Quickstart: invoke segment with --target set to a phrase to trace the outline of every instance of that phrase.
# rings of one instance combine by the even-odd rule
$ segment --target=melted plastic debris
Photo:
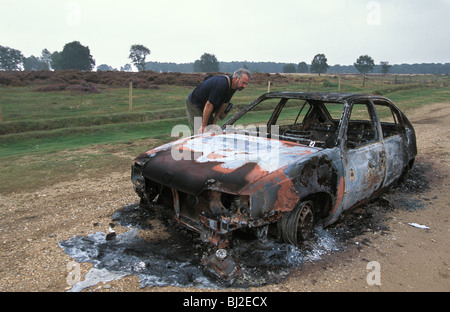
[[[120,234],[113,240],[106,240],[106,233],[98,232],[87,237],[76,236],[66,241],[59,242],[64,251],[78,262],[88,262],[94,265],[93,270],[102,270],[103,279],[95,278],[98,282],[106,280],[111,276],[118,278],[133,274],[138,276],[141,280],[142,286],[199,286],[203,285],[211,287],[203,277],[198,261],[195,257],[188,257],[189,253],[185,252],[181,253],[180,248],[175,242],[150,243],[138,237],[136,229],[132,229],[127,232]],[[72,290],[79,291],[86,287],[93,286],[92,282],[88,280],[90,271],[86,276],[87,281],[83,281],[81,285],[75,284]],[[110,275],[105,274],[104,270],[108,271]]]
[[[78,262],[85,262],[92,263],[93,267],[82,282],[75,284],[71,291],[80,291],[97,283],[121,278],[127,275],[137,275],[140,279],[141,287],[167,286],[209,288],[215,289],[228,287],[243,288],[278,283],[282,281],[295,269],[300,267],[305,263],[319,260],[322,255],[338,250],[337,243],[331,233],[317,226],[318,235],[316,239],[308,244],[305,248],[298,248],[288,244],[280,243],[273,238],[265,244],[244,235],[237,237],[227,251],[242,268],[242,273],[231,284],[218,279],[207,272],[201,262],[205,258],[211,255],[215,250],[208,244],[201,243],[196,234],[175,226],[169,239],[157,241],[147,241],[139,237],[137,228],[132,228],[127,232],[117,235],[115,239],[107,240],[105,232],[97,232],[86,237],[76,236],[59,244],[65,252]],[[142,208],[138,205],[128,205],[114,215],[114,220],[122,225],[148,229],[152,227],[144,223],[142,219],[151,217],[147,209]]]
[[[430,229],[428,226],[419,224],[417,223],[408,223],[410,226],[422,229]]]
[[[85,280],[77,283],[67,292],[79,292],[86,288],[93,286],[101,282],[109,282],[113,280],[120,279],[130,274],[127,273],[115,272],[110,271],[106,269],[99,269],[93,268],[85,275]]]

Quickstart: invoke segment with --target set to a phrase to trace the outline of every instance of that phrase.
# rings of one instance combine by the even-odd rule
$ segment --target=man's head
[[[249,71],[243,68],[241,68],[234,72],[233,77],[232,85],[232,89],[236,90],[241,91],[248,85],[252,77]]]

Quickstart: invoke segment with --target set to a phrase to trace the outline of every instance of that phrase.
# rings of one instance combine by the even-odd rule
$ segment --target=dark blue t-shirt
[[[204,81],[194,89],[188,98],[193,104],[197,106],[203,111],[205,104],[209,101],[213,106],[213,112],[215,112],[221,107],[223,103],[228,103],[235,92],[235,90],[231,90],[232,77],[230,77],[230,85],[226,76],[214,76]]]

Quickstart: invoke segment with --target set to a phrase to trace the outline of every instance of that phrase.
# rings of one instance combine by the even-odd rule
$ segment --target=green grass
[[[0,136],[0,159],[4,159],[18,157],[31,154],[38,155],[55,152],[67,149],[80,148],[97,144],[108,143],[131,142],[135,140],[150,138],[165,138],[170,139],[170,134],[173,127],[179,124],[187,124],[185,118],[175,118],[171,119],[137,123],[129,123],[113,124],[89,127],[73,128],[61,129],[49,131],[39,131],[10,135]]]
[[[0,87],[0,105],[2,121],[0,123],[0,193],[4,193],[36,190],[44,186],[71,179],[80,175],[93,177],[101,176],[114,171],[127,172],[134,157],[144,151],[173,139],[170,135],[172,128],[179,124],[187,125],[184,107],[185,99],[194,87],[161,85],[159,89],[133,90],[133,110],[129,111],[128,88],[119,88],[115,89],[103,88],[99,94],[83,94],[64,91],[58,92],[35,92],[32,87]],[[437,77],[434,82],[423,85],[415,83],[401,85],[381,84],[380,78],[369,80],[363,89],[360,76],[348,77],[341,78],[341,92],[374,93],[382,94],[392,100],[405,112],[428,104],[448,101],[450,90],[447,77]],[[314,76],[314,80],[310,85],[308,77],[291,76],[286,83],[274,83],[270,91],[337,91],[337,76]],[[232,114],[269,90],[265,84],[251,84],[248,88],[235,94],[232,101],[235,105]],[[246,122],[256,124],[262,120],[266,120],[271,111],[267,106],[267,110],[253,110]]]
[[[0,166],[0,193],[5,194],[13,192],[32,192],[38,190],[43,187],[50,186],[63,181],[68,181],[79,178],[100,179],[107,174],[114,172],[124,173],[129,172],[134,156],[153,146],[161,144],[167,140],[140,140],[136,139],[132,144],[126,143],[100,144],[82,148],[75,148],[57,151],[47,152],[40,151],[36,152],[30,152],[29,155],[12,158],[2,159]]]
[[[424,88],[409,90],[403,90],[395,92],[390,92],[383,95],[390,99],[406,113],[410,110],[434,103],[441,103],[449,101],[450,93],[450,87],[444,88]]]
[[[55,92],[39,92],[33,91],[33,87],[0,87],[1,96],[0,101],[0,106],[2,109],[2,121],[46,120],[51,119],[71,118],[108,115],[122,113],[127,113],[129,110],[129,88],[105,89],[98,94],[89,94],[63,91]],[[152,90],[133,89],[133,112],[142,112],[156,110],[163,110],[180,107],[180,103],[184,105],[184,100],[189,92],[190,88],[177,86],[161,86],[160,89]]]

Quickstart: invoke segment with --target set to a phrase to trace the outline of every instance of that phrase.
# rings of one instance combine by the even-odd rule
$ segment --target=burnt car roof
[[[222,125],[222,129],[225,129],[226,126],[232,124],[238,120],[241,116],[245,114],[256,106],[263,101],[267,99],[290,99],[309,100],[327,102],[342,103],[346,103],[356,99],[375,99],[384,100],[388,102],[395,107],[397,107],[387,98],[382,96],[366,94],[354,93],[328,92],[308,92],[286,91],[280,92],[272,92],[263,94],[257,98],[252,102],[241,109],[232,116]]]
[[[273,92],[264,94],[259,97],[258,100],[265,98],[289,98],[309,100],[313,100],[329,102],[344,102],[349,101],[353,99],[360,98],[374,98],[383,99],[387,100],[387,98],[381,96],[375,95],[352,93],[325,92],[299,92],[285,91],[283,92]]]

